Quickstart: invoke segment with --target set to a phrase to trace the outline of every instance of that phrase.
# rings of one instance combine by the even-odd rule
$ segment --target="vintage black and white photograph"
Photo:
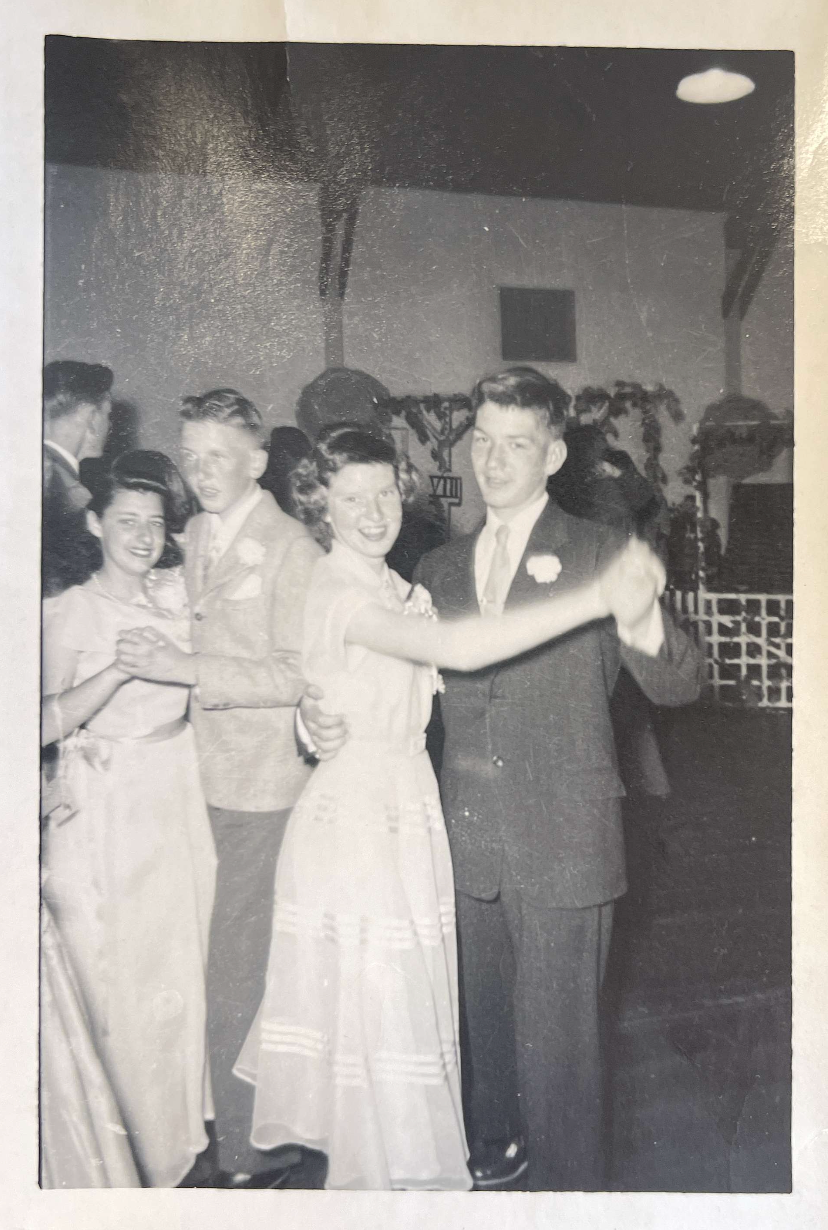
[[[39,1178],[42,1189],[151,1188],[386,1191],[787,1193],[791,1191],[791,722],[793,701],[794,55],[791,51],[530,46],[122,41],[52,34],[45,41]]]

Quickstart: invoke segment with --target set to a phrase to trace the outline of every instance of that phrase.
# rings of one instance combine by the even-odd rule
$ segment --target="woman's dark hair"
[[[324,520],[328,507],[327,489],[333,476],[349,465],[385,464],[392,467],[403,504],[411,502],[419,486],[419,474],[408,458],[399,456],[392,441],[371,427],[346,422],[333,424],[323,429],[311,457],[300,461],[291,473],[291,484],[296,515],[310,530],[323,547],[329,549],[332,535],[329,524]]]
[[[195,510],[195,504],[175,464],[162,452],[155,450],[132,450],[116,458],[97,483],[87,508],[100,518],[120,491],[152,492],[160,496],[164,510],[166,538],[165,547],[156,567],[165,568],[180,565],[183,561],[182,551],[171,535],[182,533],[188,520]],[[92,538],[100,553],[100,548],[97,539]],[[100,566],[100,560],[93,568]]]

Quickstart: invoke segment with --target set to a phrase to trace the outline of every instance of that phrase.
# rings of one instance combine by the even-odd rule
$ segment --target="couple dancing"
[[[328,431],[296,484],[305,519],[332,548],[312,569],[304,630],[304,676],[324,694],[302,708],[322,761],[289,818],[277,875],[269,974],[264,998],[236,1068],[256,1085],[251,1141],[263,1151],[295,1141],[324,1150],[329,1156],[328,1186],[462,1188],[496,1182],[505,1165],[519,1170],[526,1140],[532,1188],[600,1187],[600,1071],[596,1005],[614,898],[624,890],[618,795],[606,702],[621,656],[655,701],[681,704],[697,693],[697,658],[686,640],[661,615],[657,597],[664,575],[646,550],[635,545],[613,560],[619,543],[599,528],[566,517],[545,502],[545,479],[563,462],[562,430],[544,377],[524,369],[479,384],[472,461],[490,512],[483,533],[440,549],[422,562],[421,577],[443,619],[434,621],[422,590],[413,595],[383,564],[399,526],[408,473],[385,442],[352,428]],[[289,710],[296,700],[294,654],[271,646],[258,609],[279,583],[273,562],[297,536],[279,521],[267,551],[252,530],[265,518],[255,486],[261,440],[231,416],[184,423],[184,466],[209,515],[190,524],[188,569],[196,654],[154,629],[121,627],[116,666],[122,677],[193,686],[196,737],[219,857],[225,960],[232,949],[235,919],[236,966],[250,960],[245,878],[232,860],[233,848],[251,842],[245,818],[264,814],[274,788],[291,770],[284,747],[262,747],[256,710]],[[469,1120],[474,1142],[469,1173],[460,1096],[458,1008],[452,873],[440,804],[423,737],[437,675],[432,664],[446,667],[443,801],[451,827],[469,1044],[463,1060],[472,1093]],[[225,553],[246,551],[243,577],[219,559],[208,590],[201,568],[217,536]],[[275,780],[241,812],[214,796],[250,791],[271,768]],[[248,1003],[224,990],[225,1014],[246,1032]],[[211,1045],[220,1145],[224,1094]],[[283,620],[296,623],[303,598],[295,583]],[[235,752],[219,723],[235,713]],[[266,657],[270,685],[258,684]],[[608,617],[615,614],[623,650]]]
[[[412,593],[384,564],[400,525],[406,475],[388,445],[345,427],[328,430],[296,483],[300,517],[332,539],[330,552],[315,568],[306,609],[304,668],[320,708],[303,703],[302,715],[323,761],[293,811],[279,859],[267,993],[236,1070],[256,1084],[252,1141],[264,1150],[294,1140],[329,1153],[329,1187],[494,1187],[529,1166],[529,1186],[539,1191],[602,1187],[602,1111],[598,1000],[610,936],[613,900],[625,890],[618,780],[607,703],[622,659],[654,701],[675,705],[695,699],[699,688],[697,651],[660,611],[663,569],[643,544],[622,545],[612,532],[565,515],[547,501],[545,483],[566,457],[556,386],[532,369],[513,369],[475,386],[472,464],[488,509],[485,528],[425,556]],[[449,823],[454,884],[437,787],[423,744],[437,672],[445,667],[442,805]],[[468,1045],[462,1053],[472,1151],[467,1161],[461,1101],[454,919],[455,885]]]

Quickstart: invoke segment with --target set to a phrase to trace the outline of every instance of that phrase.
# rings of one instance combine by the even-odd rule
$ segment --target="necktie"
[[[488,616],[501,614],[511,583],[511,565],[508,550],[509,526],[502,523],[496,531],[496,544],[481,601],[481,613]]]
[[[221,541],[218,534],[216,525],[211,523],[210,528],[210,535],[206,550],[202,556],[202,587],[206,584],[212,570],[222,555],[221,546]]]

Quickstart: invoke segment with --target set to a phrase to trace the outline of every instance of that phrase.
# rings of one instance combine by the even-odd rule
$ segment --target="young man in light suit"
[[[452,849],[456,885],[462,993],[467,1030],[463,1064],[472,1175],[478,1188],[501,1186],[527,1170],[532,1190],[598,1190],[605,1183],[599,997],[611,931],[613,902],[626,888],[619,798],[621,794],[608,707],[621,660],[653,702],[672,705],[690,702],[699,695],[701,659],[695,647],[662,613],[654,584],[625,613],[625,620],[595,622],[511,661],[468,675],[444,671],[445,691],[440,702],[445,734],[440,790]],[[476,419],[471,448],[473,469],[488,510],[484,525],[423,557],[414,578],[427,588],[443,620],[478,611],[490,614],[576,586],[596,575],[625,541],[614,529],[565,515],[546,495],[546,481],[565,461],[563,430],[568,397],[558,385],[531,368],[513,368],[478,383],[472,396]],[[302,716],[321,757],[333,754],[344,732],[306,700]]]
[[[254,405],[234,390],[222,389],[183,399],[181,449],[182,470],[204,509],[188,525],[185,547],[185,573],[192,615],[193,654],[182,653],[169,643],[149,645],[135,637],[121,643],[121,656],[144,677],[193,685],[191,711],[218,858],[216,897],[211,927],[207,985],[209,1042],[220,1166],[226,1186],[259,1186],[274,1163],[249,1144],[254,1090],[231,1073],[263,994],[270,937],[276,860],[289,813],[311,771],[298,751],[294,731],[295,707],[305,687],[301,672],[302,624],[306,590],[321,549],[299,522],[286,515],[256,481],[267,465],[262,420]]]

